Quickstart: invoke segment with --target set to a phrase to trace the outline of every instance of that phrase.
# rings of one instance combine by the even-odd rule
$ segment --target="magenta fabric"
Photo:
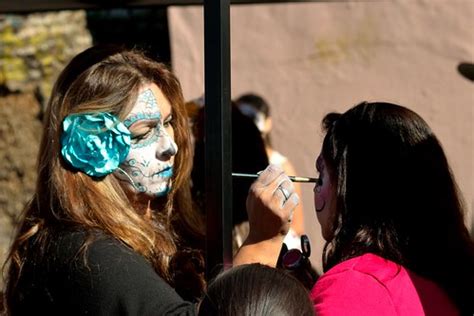
[[[364,255],[345,261],[335,266],[320,277],[310,293],[312,298],[317,316],[334,315],[411,315],[441,315],[446,316],[459,314],[457,309],[442,289],[433,282],[417,275],[402,266],[373,254],[364,254]]]

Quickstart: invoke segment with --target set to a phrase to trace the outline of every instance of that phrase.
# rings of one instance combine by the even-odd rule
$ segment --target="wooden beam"
[[[206,238],[206,275],[208,280],[213,278],[216,274],[232,265],[232,181],[231,177],[232,167],[232,136],[230,96],[231,87],[230,78],[230,0],[205,0],[204,10],[205,98],[205,203],[207,231]]]
[[[0,14],[13,13],[21,14],[46,11],[69,10],[88,9],[86,10],[115,8],[130,8],[156,6],[166,6],[203,5],[203,0],[101,0],[25,0],[7,0],[5,1],[0,1]],[[379,1],[377,0],[231,0],[230,4],[258,4],[312,2],[356,2]]]

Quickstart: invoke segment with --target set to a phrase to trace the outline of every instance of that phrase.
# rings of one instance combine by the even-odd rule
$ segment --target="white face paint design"
[[[132,144],[128,155],[126,159],[120,166],[121,170],[117,170],[114,174],[120,179],[127,183],[127,188],[137,194],[144,194],[153,197],[166,195],[170,190],[174,159],[178,149],[174,139],[174,132],[171,123],[172,119],[170,103],[156,84],[150,84],[144,86],[140,91],[136,103],[124,121],[124,125],[130,130],[132,137]]]

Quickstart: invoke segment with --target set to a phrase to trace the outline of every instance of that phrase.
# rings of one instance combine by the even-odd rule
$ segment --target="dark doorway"
[[[92,35],[94,44],[117,44],[124,45],[129,48],[137,48],[145,51],[150,58],[157,60],[171,66],[170,40],[166,7],[155,7],[151,8],[123,8],[111,9],[87,10],[87,19],[88,27]]]

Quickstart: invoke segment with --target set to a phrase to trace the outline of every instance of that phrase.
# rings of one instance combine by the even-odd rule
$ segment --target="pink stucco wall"
[[[320,120],[327,111],[343,111],[362,100],[395,102],[413,109],[426,119],[443,144],[469,210],[467,225],[472,226],[474,156],[473,155],[474,83],[460,76],[456,69],[459,62],[474,62],[474,0],[402,0],[393,1],[276,4],[232,6],[231,12],[232,98],[250,90],[265,96],[272,106],[274,125],[272,136],[275,147],[290,158],[300,175],[314,176],[314,161],[321,144]],[[204,90],[203,63],[203,12],[201,7],[170,7],[169,12],[173,66],[182,83],[186,99],[191,99],[200,96]],[[306,220],[306,227],[314,248],[312,260],[319,268],[322,242],[312,203],[312,186],[303,184],[303,198]]]

